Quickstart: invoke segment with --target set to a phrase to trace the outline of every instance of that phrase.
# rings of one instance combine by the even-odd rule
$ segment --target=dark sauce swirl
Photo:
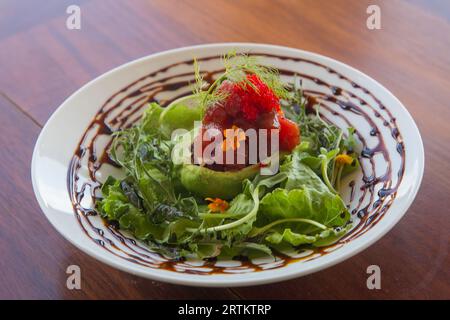
[[[139,120],[147,103],[157,102],[164,106],[181,97],[190,94],[193,77],[192,72],[169,75],[174,68],[183,65],[192,66],[191,60],[170,65],[153,72],[133,82],[108,98],[91,122],[80,140],[70,164],[67,176],[67,185],[76,219],[86,235],[103,249],[116,256],[145,267],[164,269],[179,272],[198,274],[249,272],[259,271],[282,267],[289,263],[301,260],[305,261],[315,259],[341,247],[346,243],[364,234],[379,222],[388,211],[395,198],[404,173],[405,163],[405,150],[400,131],[392,114],[386,106],[367,89],[334,70],[317,62],[299,58],[255,53],[255,56],[272,58],[283,61],[291,61],[324,69],[329,75],[337,77],[339,82],[348,84],[347,88],[333,85],[311,75],[280,69],[280,74],[285,77],[298,76],[301,80],[313,82],[318,89],[303,91],[310,105],[319,103],[322,116],[325,120],[330,121],[325,113],[331,114],[334,120],[338,119],[348,127],[359,127],[352,125],[351,116],[365,122],[370,129],[366,133],[359,130],[355,132],[362,145],[360,160],[361,164],[360,181],[353,180],[348,183],[350,194],[348,203],[353,219],[358,221],[349,233],[332,246],[312,249],[308,248],[299,249],[295,257],[282,253],[276,253],[274,261],[258,264],[243,257],[234,257],[240,264],[236,266],[224,266],[215,259],[206,259],[201,266],[184,260],[173,260],[154,252],[119,230],[116,225],[111,224],[96,217],[95,205],[101,185],[97,174],[105,165],[116,166],[107,153],[112,141],[111,134],[118,130],[130,127]],[[400,159],[400,167],[394,172],[393,163],[385,141],[386,136],[381,135],[383,127],[389,129]],[[375,156],[381,156],[387,167],[382,174],[377,174]],[[204,79],[210,83],[223,70],[215,70],[204,73]],[[204,62],[221,59],[217,56],[197,59]],[[100,147],[100,137],[107,137],[106,146]],[[368,137],[375,139],[377,144],[369,146]],[[361,190],[361,196],[355,200],[356,188]]]

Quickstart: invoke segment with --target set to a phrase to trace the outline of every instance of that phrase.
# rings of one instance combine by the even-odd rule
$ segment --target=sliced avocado
[[[180,179],[183,186],[188,190],[204,198],[209,197],[225,199],[229,199],[233,198],[238,194],[242,192],[242,182],[246,179],[251,179],[259,172],[259,166],[258,164],[247,167],[241,170],[224,172],[215,171],[201,166],[190,164],[184,164],[180,170]]]
[[[189,191],[201,197],[217,197],[223,199],[231,199],[242,191],[242,182],[246,179],[251,179],[258,173],[260,168],[258,164],[253,165],[237,171],[220,172],[209,169],[205,167],[196,165],[191,163],[191,146],[194,138],[197,135],[200,128],[198,127],[187,133],[176,137],[175,147],[172,153],[172,160],[179,168],[179,176],[181,184]]]
[[[201,121],[202,115],[202,110],[197,100],[198,98],[193,95],[188,95],[190,96],[183,97],[174,101],[162,111],[160,115],[159,120],[160,129],[164,136],[170,138],[174,130],[179,129],[184,129],[189,130],[193,129],[194,125],[194,121]]]

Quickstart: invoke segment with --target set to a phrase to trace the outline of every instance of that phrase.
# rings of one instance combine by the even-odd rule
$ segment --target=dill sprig
[[[193,93],[196,94],[201,94],[206,86],[207,84],[204,80],[204,79],[200,71],[200,68],[198,62],[196,58],[194,58],[193,63],[195,79],[195,83],[193,87]]]
[[[275,67],[262,65],[259,62],[257,57],[246,54],[237,54],[236,51],[230,51],[222,57],[223,63],[225,67],[225,71],[224,75],[233,82],[241,84],[244,87],[250,86],[257,90],[251,82],[246,77],[247,74],[255,74],[281,99],[287,98],[289,93],[286,84],[281,81],[279,72]]]
[[[195,82],[193,86],[193,94],[197,96],[197,99],[201,105],[203,112],[207,109],[208,106],[212,106],[218,102],[225,100],[228,95],[228,93],[215,90],[211,90],[217,86],[217,80],[211,85],[208,87],[209,84],[205,81],[201,72],[197,59],[194,58],[193,67],[194,65],[194,70]]]
[[[280,99],[286,99],[289,95],[289,91],[287,85],[282,82],[280,78],[279,72],[275,67],[261,65],[258,61],[257,57],[241,53],[239,54],[234,50],[227,53],[222,56],[222,62],[226,70],[205,90],[207,85],[200,71],[198,61],[194,58],[194,64],[195,84],[193,89],[193,93],[198,96],[203,110],[205,110],[210,106],[218,102],[225,100],[228,95],[227,93],[216,90],[224,80],[229,80],[240,85],[244,88],[252,87],[256,92],[259,89],[247,78],[247,74],[254,74],[260,78]]]

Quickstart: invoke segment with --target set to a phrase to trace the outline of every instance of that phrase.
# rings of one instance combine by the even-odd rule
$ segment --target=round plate
[[[290,48],[260,44],[229,43],[195,46],[167,51],[139,59],[112,70],[85,85],[66,100],[51,117],[43,129],[36,144],[32,161],[32,176],[34,191],[41,207],[49,221],[66,239],[91,256],[116,268],[148,278],[174,283],[201,286],[245,286],[279,281],[301,276],[323,269],[349,258],[377,241],[397,223],[410,206],[418,190],[424,170],[424,153],[421,137],[412,118],[403,105],[384,87],[366,75],[342,63],[317,54]],[[111,133],[106,130],[99,132],[100,124],[106,124],[114,130],[129,125],[138,120],[148,101],[157,101],[163,105],[190,93],[190,84],[193,79],[192,59],[197,57],[203,71],[213,78],[222,67],[220,57],[231,50],[257,55],[261,63],[279,68],[283,79],[288,82],[295,76],[301,79],[306,94],[315,97],[323,117],[344,129],[353,126],[361,143],[361,170],[346,179],[342,186],[342,195],[352,213],[353,229],[335,245],[321,250],[297,250],[276,258],[247,261],[172,261],[151,251],[128,234],[114,229],[104,223],[92,208],[98,184],[110,173],[120,174],[120,170],[107,165],[97,168],[96,163],[111,138]]]

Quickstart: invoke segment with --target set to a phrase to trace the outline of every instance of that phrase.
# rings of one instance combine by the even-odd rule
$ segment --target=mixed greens
[[[338,191],[343,177],[358,167],[354,130],[350,128],[345,132],[321,119],[317,106],[310,108],[297,81],[290,85],[281,85],[275,70],[259,66],[252,59],[233,63],[227,57],[227,70],[217,83],[203,91],[199,85],[193,92],[201,103],[196,106],[175,105],[166,110],[155,103],[149,104],[140,123],[129,129],[116,132],[110,152],[111,158],[125,169],[126,177],[120,180],[110,176],[104,183],[101,190],[103,198],[95,204],[100,215],[121,229],[130,231],[136,238],[147,243],[150,248],[172,258],[195,256],[201,258],[246,256],[271,255],[284,248],[303,246],[326,246],[335,242],[351,228],[350,215]],[[187,188],[180,177],[185,165],[173,163],[172,151],[180,139],[171,139],[169,133],[175,128],[192,129],[193,120],[201,120],[207,108],[225,98],[221,92],[217,92],[220,82],[247,73],[257,74],[280,98],[282,112],[287,119],[296,123],[300,129],[301,141],[293,150],[281,158],[279,171],[267,177],[258,173],[239,181],[239,193],[229,200],[204,196]],[[223,173],[200,167],[199,170],[217,178]],[[190,178],[200,180],[194,171],[189,171]],[[197,80],[202,78],[196,67]],[[203,185],[207,195],[209,186]]]

